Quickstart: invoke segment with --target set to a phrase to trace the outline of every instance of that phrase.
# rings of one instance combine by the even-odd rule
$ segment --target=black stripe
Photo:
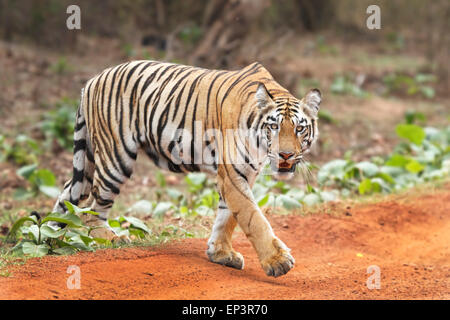
[[[101,170],[96,170],[100,180],[109,190],[115,194],[119,194],[120,192],[119,188],[118,188],[112,183],[104,177],[100,171]],[[103,168],[105,171],[106,173],[105,166],[104,168]],[[108,171],[107,174],[109,175]]]
[[[86,139],[83,138],[79,140],[74,140],[74,148],[73,152],[74,154],[81,150],[85,150],[86,148]]]

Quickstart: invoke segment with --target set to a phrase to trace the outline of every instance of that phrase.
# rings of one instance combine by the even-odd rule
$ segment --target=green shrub
[[[67,150],[71,149],[73,145],[73,137],[77,106],[79,101],[67,99],[64,99],[57,103],[55,109],[45,114],[43,120],[40,125],[40,127],[46,138],[47,143],[50,147],[55,142],[61,147]]]
[[[397,94],[416,95],[420,95],[428,99],[434,98],[435,94],[435,90],[432,85],[432,84],[436,82],[436,76],[429,74],[422,74],[420,73],[414,76],[409,75],[400,73],[392,73],[387,75],[382,79],[386,87],[386,94]]]
[[[356,80],[354,76],[350,74],[345,74],[341,75],[336,75],[330,87],[331,92],[335,94],[344,95],[352,95],[361,98],[367,98],[369,95],[369,93],[361,88],[356,82]]]
[[[368,194],[378,192],[389,192],[411,187],[417,184],[448,176],[450,171],[450,127],[439,130],[431,127],[424,128],[410,124],[399,124],[396,128],[397,135],[405,141],[396,146],[393,153],[385,159],[377,159],[377,161],[356,163],[348,159],[334,160],[322,166],[318,173],[318,182],[323,187],[332,187],[340,189],[342,193],[348,195],[356,191],[360,194]]]
[[[11,161],[16,164],[21,165],[29,164],[37,162],[37,156],[41,154],[41,152],[37,143],[34,139],[32,139],[25,135],[19,135],[13,140],[12,144],[7,143],[6,136],[0,135],[0,162],[7,161]]]
[[[86,214],[98,215],[99,214],[89,209],[82,209],[66,201],[68,212],[64,214],[58,213],[50,213],[46,217],[42,218],[35,213],[28,217],[21,218],[14,223],[7,237],[12,238],[20,239],[11,251],[21,254],[36,257],[40,257],[49,254],[67,255],[75,253],[79,251],[91,251],[103,246],[110,246],[111,242],[107,239],[92,237],[91,233],[96,227],[91,227],[84,225],[77,214],[85,213]],[[134,235],[139,238],[144,238],[150,231],[144,223],[138,219],[133,217],[121,217],[108,220],[111,229],[118,237]],[[66,224],[63,228],[50,225],[51,221]],[[122,227],[122,222],[128,222],[130,225],[126,228]]]
[[[38,169],[38,164],[33,164],[22,167],[16,171],[17,175],[23,177],[28,181],[29,187],[27,188],[18,188],[14,194],[14,198],[18,200],[24,200],[33,197],[37,196],[40,192],[52,198],[57,198],[59,194],[59,190],[56,186],[56,179],[54,175],[50,170],[46,169]]]

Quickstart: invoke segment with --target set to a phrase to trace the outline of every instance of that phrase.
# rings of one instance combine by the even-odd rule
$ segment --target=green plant
[[[348,94],[356,96],[356,97],[365,98],[369,96],[368,92],[364,90],[358,85],[354,76],[350,74],[345,74],[341,75],[336,75],[334,78],[332,83],[330,87],[331,92],[335,94],[346,95]]]
[[[50,66],[52,67],[50,67],[53,72],[59,75],[61,75],[69,73],[71,70],[72,72],[72,68],[68,62],[66,57],[60,57],[55,63]]]
[[[16,253],[36,257],[40,257],[49,254],[55,254],[64,255],[76,253],[78,251],[91,251],[102,246],[112,245],[110,241],[106,239],[91,236],[91,231],[99,227],[90,227],[85,225],[78,216],[80,214],[88,214],[97,215],[99,214],[89,209],[81,209],[67,201],[64,201],[69,211],[63,214],[59,213],[51,213],[42,219],[36,212],[29,216],[21,218],[14,223],[9,233],[8,238],[19,238],[18,243],[10,250]],[[140,238],[144,238],[150,231],[144,223],[138,219],[133,217],[121,217],[108,220],[109,225],[118,237],[123,236],[134,235]],[[57,222],[66,225],[63,227],[53,226],[50,222]],[[128,227],[123,225],[124,222],[128,222]]]
[[[403,35],[399,33],[395,32],[389,32],[388,34],[387,32],[386,38],[387,46],[390,48],[394,49],[395,51],[399,51],[405,48],[405,39]]]
[[[328,44],[325,37],[321,35],[322,36],[318,36],[316,40],[316,47],[318,51],[322,54],[327,54],[336,55],[338,52],[337,48],[334,46]]]
[[[289,210],[302,207],[303,205],[310,206],[324,202],[336,200],[338,194],[334,191],[321,190],[310,185],[307,185],[306,191],[291,186],[283,181],[274,181],[270,175],[260,175],[257,179],[252,190],[256,201],[260,207],[268,206],[277,207],[281,207]]]
[[[56,186],[56,179],[54,175],[50,170],[46,169],[38,169],[37,164],[33,164],[22,167],[18,169],[16,173],[27,180],[29,184],[29,188],[18,188],[14,194],[14,198],[18,200],[24,200],[36,196],[40,192],[52,198],[56,198],[59,194],[59,190]]]
[[[178,37],[182,40],[185,45],[195,45],[201,38],[203,34],[202,28],[197,25],[193,24],[195,25],[190,25],[185,27],[179,32]]]
[[[420,73],[414,76],[409,75],[400,73],[392,73],[387,75],[382,79],[386,87],[386,94],[398,94],[417,95],[421,95],[428,99],[432,99],[435,95],[435,91],[432,85],[436,81],[436,77],[431,74],[422,74]]]
[[[124,236],[128,237],[132,235],[136,236],[138,238],[143,239],[147,234],[151,234],[151,231],[142,221],[135,217],[129,217],[122,216],[112,219],[108,219],[108,223],[109,225],[117,236],[120,237]],[[126,223],[129,226],[125,227]]]
[[[43,120],[40,125],[40,127],[46,138],[47,144],[51,145],[55,142],[61,147],[67,150],[71,149],[73,145],[73,140],[74,126],[76,115],[76,110],[78,105],[78,101],[69,99],[64,99],[57,103],[55,109],[45,114]]]
[[[321,187],[333,187],[339,189],[342,195],[349,195],[354,192],[361,194],[368,194],[376,192],[390,192],[410,187],[423,182],[430,181],[448,176],[450,172],[450,127],[439,130],[429,127],[424,128],[411,124],[399,124],[396,128],[397,135],[405,141],[398,144],[393,153],[385,159],[378,158],[367,161],[356,163],[349,159],[338,159],[327,163],[318,171],[318,181]]]
[[[423,113],[415,111],[416,110],[410,110],[406,111],[404,116],[405,118],[405,122],[408,124],[413,124],[416,122],[425,123],[426,121],[426,117]]]
[[[312,78],[302,78],[298,81],[297,88],[297,92],[298,96],[302,97],[307,94],[310,89],[315,88],[320,88],[321,86],[320,82],[318,79]]]
[[[135,51],[132,45],[128,43],[127,43],[122,46],[122,51],[125,56],[130,58],[134,56],[135,56]]]
[[[36,141],[32,139],[25,135],[19,135],[13,140],[12,144],[7,143],[6,136],[0,135],[0,162],[7,161],[11,161],[19,165],[22,165],[34,163],[37,161],[37,156],[41,153],[38,145]]]
[[[334,117],[332,114],[332,113],[325,109],[320,109],[318,113],[319,119],[322,122],[324,122],[332,124],[337,124],[338,122]]]

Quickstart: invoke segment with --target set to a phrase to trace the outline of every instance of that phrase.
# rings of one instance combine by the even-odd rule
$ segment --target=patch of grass
[[[12,276],[12,271],[10,270],[11,268],[12,267],[25,264],[27,260],[27,257],[19,256],[16,254],[7,251],[1,248],[0,253],[0,277],[8,277]]]

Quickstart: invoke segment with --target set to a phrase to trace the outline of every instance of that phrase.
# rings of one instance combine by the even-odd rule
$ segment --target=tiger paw
[[[105,239],[112,242],[116,242],[119,238],[112,230],[106,227],[99,227],[97,226],[90,232],[90,236],[97,238]]]
[[[211,252],[208,249],[207,254],[210,261],[216,263],[230,267],[242,270],[244,267],[244,261],[243,256],[239,253],[233,250],[227,250],[229,251],[222,250]]]
[[[268,276],[278,277],[283,275],[290,271],[294,266],[295,260],[289,252],[291,250],[285,246],[280,240],[274,238],[273,244],[276,250],[276,253],[265,259],[261,261],[262,268]]]

